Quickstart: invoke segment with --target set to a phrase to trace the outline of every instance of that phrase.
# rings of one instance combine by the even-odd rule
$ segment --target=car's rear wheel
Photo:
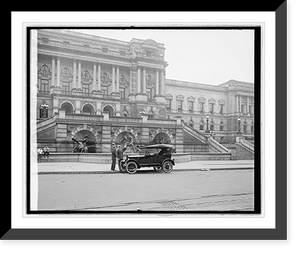
[[[166,173],[170,173],[173,169],[173,165],[171,161],[165,161],[162,166],[162,170]]]
[[[132,161],[131,161],[127,163],[126,168],[126,169],[129,174],[133,174],[137,171],[138,167],[136,163]]]
[[[162,167],[161,166],[157,166],[152,168],[157,172],[161,172],[162,171]]]

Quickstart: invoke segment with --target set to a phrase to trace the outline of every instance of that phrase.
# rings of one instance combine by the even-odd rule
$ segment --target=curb
[[[47,172],[43,171],[45,172],[39,172],[36,174],[41,175],[45,175],[64,174],[129,174],[127,173],[122,173],[118,171],[113,172],[111,171],[51,171]],[[212,171],[231,170],[252,170],[255,168],[251,167],[245,167],[241,168],[215,168],[197,169],[178,169],[171,171],[173,172],[192,171]],[[160,174],[164,174],[150,170],[143,170],[144,173],[149,172],[157,173]]]

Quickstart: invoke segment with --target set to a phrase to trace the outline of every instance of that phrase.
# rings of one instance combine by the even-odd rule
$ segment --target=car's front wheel
[[[162,170],[166,173],[170,173],[173,169],[173,165],[171,161],[165,161],[162,166]]]
[[[133,174],[137,171],[138,167],[136,163],[132,161],[129,161],[126,166],[126,169],[129,174]]]

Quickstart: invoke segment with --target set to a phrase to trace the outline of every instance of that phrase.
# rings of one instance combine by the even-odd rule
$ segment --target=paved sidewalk
[[[110,164],[102,164],[88,163],[72,162],[74,163],[66,162],[58,162],[54,163],[42,162],[37,165],[39,174],[73,174],[104,173],[117,173],[119,172],[116,165],[117,172],[110,171]],[[222,170],[245,169],[254,169],[254,160],[235,160],[237,161],[230,160],[226,161],[192,161],[188,162],[178,163],[174,166],[174,171],[188,171],[197,170],[201,171],[214,170]],[[148,170],[153,168],[142,168],[141,170]]]

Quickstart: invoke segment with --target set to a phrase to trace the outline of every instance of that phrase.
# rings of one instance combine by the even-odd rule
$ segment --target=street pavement
[[[83,163],[81,162],[50,162],[44,161],[37,164],[37,173],[40,174],[89,174],[93,173],[98,174],[119,173],[118,167],[116,165],[116,171],[110,171],[110,164]],[[254,169],[254,160],[215,160],[217,161],[211,160],[207,161],[194,161],[179,163],[176,164],[173,169],[173,172],[180,171],[196,171],[225,170],[231,170],[250,169]],[[151,168],[142,168],[139,170],[154,170]]]

